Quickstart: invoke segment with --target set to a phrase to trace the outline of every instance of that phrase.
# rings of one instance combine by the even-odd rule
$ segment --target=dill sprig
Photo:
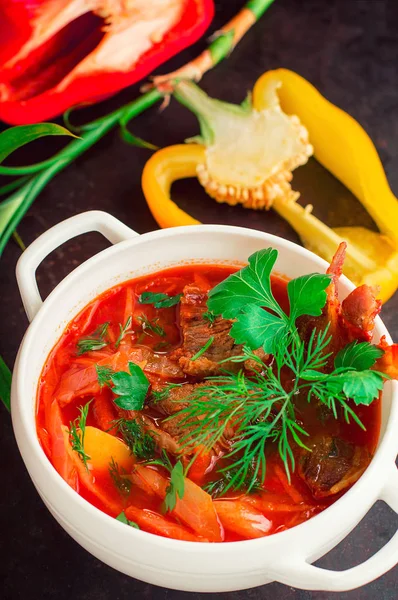
[[[120,322],[119,324],[119,328],[120,332],[118,337],[115,343],[115,348],[117,348],[129,329],[130,329],[132,321],[132,317],[130,315],[127,319],[125,324],[123,326]]]
[[[115,486],[122,495],[128,496],[131,490],[131,481],[126,477],[127,473],[123,467],[119,467],[118,463],[117,463],[112,456],[109,466],[108,470],[112,480]]]
[[[151,399],[154,404],[156,404],[168,398],[170,394],[170,391],[175,388],[181,387],[184,384],[178,383],[167,383],[162,389],[158,391],[154,391],[154,389],[151,393]]]
[[[120,419],[114,422],[114,426],[116,426],[118,431],[134,456],[139,459],[143,459],[147,460],[152,458],[154,456],[156,444],[152,435],[145,431],[144,427],[136,420]]]
[[[382,351],[366,343],[359,348],[351,343],[336,355],[333,372],[327,373],[332,355],[328,349],[331,339],[328,326],[321,332],[314,328],[307,344],[300,338],[296,323],[297,318],[304,315],[319,316],[326,302],[326,289],[330,282],[329,275],[311,274],[289,281],[287,288],[290,305],[289,314],[285,313],[272,294],[270,276],[277,257],[277,250],[267,249],[256,253],[249,258],[249,265],[217,285],[209,294],[208,308],[215,313],[234,320],[230,334],[238,344],[244,344],[243,354],[233,358],[233,362],[245,362],[248,358],[261,364],[261,372],[249,376],[242,370],[236,374],[227,373],[222,376],[208,378],[207,383],[194,391],[187,406],[172,417],[180,417],[180,425],[188,431],[180,441],[183,447],[203,446],[208,450],[222,439],[230,439],[231,449],[225,457],[230,465],[219,470],[226,480],[222,493],[244,487],[250,492],[259,481],[264,482],[266,472],[267,450],[270,445],[277,448],[288,478],[295,469],[295,446],[310,451],[304,441],[308,434],[296,419],[296,399],[300,398],[315,401],[329,409],[336,419],[341,413],[348,423],[351,419],[364,429],[351,404],[369,404],[378,397],[383,385],[383,374],[370,370]],[[264,364],[253,351],[260,348],[274,357],[270,364]]]
[[[137,317],[137,318],[141,325],[143,333],[149,336],[153,334],[163,337],[165,336],[165,332],[163,328],[158,324],[159,319],[157,318],[152,321],[150,321],[146,315],[143,314]]]
[[[77,345],[77,354],[81,355],[85,353],[101,349],[108,345],[105,339],[110,322],[105,322],[97,327],[91,336],[78,340]]]
[[[69,429],[69,437],[73,451],[77,453],[88,471],[87,461],[92,458],[85,452],[84,447],[84,443],[86,423],[89,409],[90,401],[84,406],[79,407],[79,416],[75,420],[70,422]]]

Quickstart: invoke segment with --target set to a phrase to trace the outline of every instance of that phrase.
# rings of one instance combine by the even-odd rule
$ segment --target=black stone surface
[[[259,75],[270,68],[285,67],[295,70],[308,79],[329,99],[350,113],[365,127],[377,146],[393,191],[398,195],[398,6],[395,0],[277,0],[264,17],[243,40],[230,58],[205,76],[202,86],[212,95],[231,101],[240,102]],[[0,496],[0,574],[2,599],[113,600],[149,599],[160,600],[244,600],[325,600],[333,598],[344,600],[395,600],[398,596],[398,568],[364,588],[346,593],[305,592],[275,583],[243,592],[202,595],[165,590],[129,578],[102,564],[77,545],[58,525],[50,515],[34,489],[17,450],[8,413],[0,406],[0,454],[2,490]],[[115,130],[50,183],[31,208],[18,229],[26,245],[55,223],[79,212],[95,208],[109,211],[139,232],[144,232],[157,228],[141,193],[140,175],[149,151],[124,145]],[[296,187],[302,191],[303,201],[315,203],[317,212],[332,225],[340,224],[340,208],[346,209],[344,220],[372,227],[366,214],[348,192],[316,163],[312,163],[295,174]],[[252,212],[218,205],[204,195],[193,181],[178,183],[172,191],[179,203],[205,222],[233,223],[269,231],[297,241],[295,233],[276,214]],[[397,527],[397,517],[384,504],[378,503],[353,533],[337,548],[319,562],[321,566],[338,570],[360,563],[386,543]],[[12,365],[27,324],[17,289],[14,272],[20,249],[11,241],[4,252],[0,269],[1,308],[0,327],[0,354]],[[161,116],[155,107],[132,123],[134,133],[161,145],[179,142],[197,132],[195,118],[179,105],[173,103]],[[73,268],[107,245],[97,233],[76,239],[54,252],[38,270],[39,285],[44,297]],[[99,107],[86,110],[83,117],[89,119],[133,99],[139,93],[136,85]],[[217,12],[211,31],[215,30],[242,7],[243,1],[225,0],[217,2]],[[19,155],[20,164],[45,156],[56,147],[56,143],[37,143]],[[397,300],[396,295],[383,310],[383,317],[392,334],[398,339]],[[162,71],[171,70],[197,54],[203,46],[202,41],[170,62]]]

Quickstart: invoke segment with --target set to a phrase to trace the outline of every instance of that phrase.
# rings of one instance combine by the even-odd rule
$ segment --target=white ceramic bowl
[[[298,588],[339,591],[348,590],[366,584],[387,571],[398,562],[398,533],[378,552],[364,563],[339,573],[316,567],[311,564],[338,544],[357,524],[378,499],[383,499],[398,513],[398,473],[395,463],[398,447],[398,395],[396,382],[388,382],[384,390],[381,435],[375,456],[363,476],[343,497],[325,511],[306,522],[287,531],[257,540],[218,544],[194,543],[167,539],[128,527],[96,509],[69,487],[49,462],[39,444],[35,427],[35,409],[37,384],[45,360],[67,324],[83,307],[104,290],[124,280],[182,263],[243,262],[256,250],[271,246],[279,251],[277,271],[292,277],[316,271],[323,272],[327,266],[325,262],[305,249],[285,240],[262,232],[236,227],[213,225],[182,227],[152,232],[140,236],[107,213],[92,211],[71,218],[55,226],[35,241],[22,255],[17,266],[17,278],[25,309],[31,322],[18,353],[12,385],[12,417],[15,434],[21,454],[35,486],[53,516],[74,539],[95,556],[117,570],[147,582],[176,589],[203,592],[220,592],[250,588],[275,580]],[[77,268],[60,283],[43,303],[38,292],[35,276],[36,268],[47,254],[70,238],[88,231],[99,231],[114,244]],[[339,290],[343,298],[354,286],[342,276]],[[388,333],[379,317],[376,324],[376,337]]]

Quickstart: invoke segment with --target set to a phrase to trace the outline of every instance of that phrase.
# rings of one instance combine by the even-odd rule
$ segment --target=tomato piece
[[[204,482],[206,473],[210,466],[212,461],[213,454],[202,446],[198,446],[194,451],[196,456],[195,460],[189,470],[188,474],[190,480],[199,485],[202,485]]]
[[[238,500],[215,500],[214,505],[218,516],[223,526],[228,530],[234,532],[247,539],[251,539],[263,537],[269,534],[272,528],[272,522],[259,511],[243,502]]]
[[[131,506],[125,509],[125,514],[128,519],[137,523],[139,527],[150,533],[169,538],[186,541],[192,541],[196,542],[201,541],[208,541],[194,535],[184,527],[167,519],[158,513],[147,509],[142,509]]]

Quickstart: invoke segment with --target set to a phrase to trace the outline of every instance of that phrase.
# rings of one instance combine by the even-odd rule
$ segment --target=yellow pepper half
[[[312,206],[304,208],[292,198],[275,197],[272,206],[296,230],[305,246],[327,260],[331,259],[339,243],[344,240],[348,242],[348,247],[345,274],[357,284],[379,285],[381,290],[380,297],[385,302],[398,288],[398,203],[389,186],[380,160],[372,141],[360,125],[346,113],[328,101],[305,79],[293,72],[285,69],[266,72],[256,83],[253,90],[253,108],[261,112],[269,101],[269,88],[281,86],[277,91],[283,113],[297,115],[308,131],[315,158],[350,190],[364,206],[380,229],[380,234],[361,227],[349,227],[329,228],[312,214]],[[162,228],[200,223],[181,209],[171,200],[170,191],[172,183],[179,179],[197,176],[197,167],[205,162],[205,146],[198,144],[182,144],[163,149],[155,153],[146,164],[142,176],[143,191],[153,215]]]

